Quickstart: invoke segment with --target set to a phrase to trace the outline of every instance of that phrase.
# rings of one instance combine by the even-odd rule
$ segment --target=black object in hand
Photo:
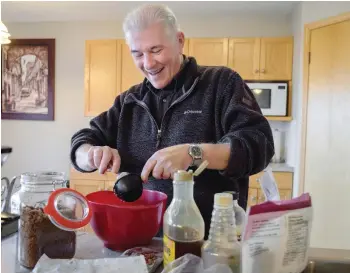
[[[114,193],[122,200],[128,202],[133,202],[140,198],[142,194],[143,190],[143,182],[140,176],[136,174],[130,173],[123,173],[118,176],[118,177],[116,182],[113,188]]]

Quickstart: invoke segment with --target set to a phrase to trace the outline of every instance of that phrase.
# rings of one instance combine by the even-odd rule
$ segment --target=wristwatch
[[[203,152],[200,146],[196,144],[191,144],[188,152],[189,154],[192,158],[192,165],[190,166],[196,166],[198,167],[202,162],[203,156]]]

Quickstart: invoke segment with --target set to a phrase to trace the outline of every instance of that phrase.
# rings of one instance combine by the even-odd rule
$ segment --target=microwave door
[[[266,115],[271,115],[272,99],[272,90],[267,88],[251,88],[252,91],[263,114]]]
[[[263,115],[268,116],[287,116],[287,89],[285,84],[281,84],[259,83],[250,83],[248,85],[252,91],[262,111]]]

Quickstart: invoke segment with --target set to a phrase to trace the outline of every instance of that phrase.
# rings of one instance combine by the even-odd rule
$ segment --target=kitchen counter
[[[104,247],[102,241],[98,237],[91,233],[79,232],[77,235],[77,247],[76,251],[75,258],[85,259],[108,258],[118,257],[122,253],[110,250]],[[1,244],[1,273],[27,273],[32,271],[20,266],[17,261],[17,233],[13,234],[13,235],[6,238],[2,239]],[[151,244],[153,246],[161,246],[163,241],[159,238],[154,238]],[[161,264],[156,272],[159,273],[163,270]]]
[[[310,248],[310,262],[308,268],[302,272],[305,273],[350,273],[350,261],[349,250],[340,251],[321,249],[314,249]],[[75,258],[85,259],[106,258],[118,257],[121,253],[112,251],[104,247],[101,241],[93,234],[80,232],[77,238],[77,248]],[[27,273],[31,271],[20,266],[17,262],[17,233],[2,240],[1,245],[1,273]],[[154,238],[151,245],[156,246],[161,246],[162,242],[161,238]],[[162,265],[160,265],[156,273],[160,273],[162,270]]]
[[[271,167],[272,171],[277,172],[294,172],[294,167],[291,166],[285,163],[270,163],[269,166]]]

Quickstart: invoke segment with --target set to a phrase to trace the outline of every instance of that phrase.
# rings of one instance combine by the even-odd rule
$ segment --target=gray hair
[[[123,23],[123,29],[125,37],[127,44],[130,34],[133,32],[137,32],[145,30],[146,28],[155,23],[162,23],[169,36],[175,38],[175,34],[180,31],[180,27],[174,14],[167,6],[159,4],[145,4],[135,9],[128,13]]]

